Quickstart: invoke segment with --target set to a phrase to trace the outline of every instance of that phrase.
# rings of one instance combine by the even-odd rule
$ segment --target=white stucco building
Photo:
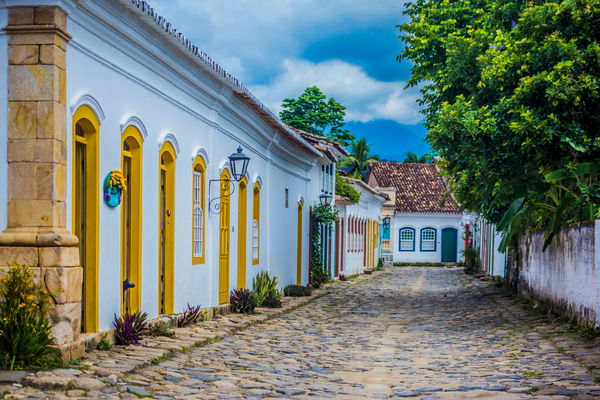
[[[336,196],[335,207],[339,212],[335,232],[335,278],[340,274],[347,275],[353,275],[376,267],[378,260],[381,256],[381,226],[383,214],[383,204],[387,201],[387,196],[381,192],[370,187],[360,180],[345,178],[361,194],[358,204],[345,197]]]
[[[443,179],[439,177],[437,168],[434,164],[379,162],[370,163],[367,179],[369,185],[389,195],[390,201],[384,206],[385,214],[391,217],[390,229],[383,232],[383,251],[387,259],[396,263],[401,262],[458,262],[465,247],[463,235],[465,223],[468,223],[468,216],[462,213],[453,198],[445,195],[446,185]]]
[[[165,313],[181,312],[188,303],[207,307],[227,303],[231,289],[251,286],[252,278],[262,269],[279,278],[280,285],[309,283],[309,209],[326,187],[333,195],[336,159],[344,153],[334,146],[318,148],[283,123],[243,86],[160,16],[143,0],[27,0],[0,2],[0,28],[9,24],[9,6],[20,6],[11,16],[15,25],[36,31],[37,5],[58,8],[58,22],[50,29],[62,38],[56,65],[49,65],[67,89],[49,102],[55,109],[57,144],[63,154],[58,171],[65,192],[58,195],[61,211],[56,226],[77,236],[83,279],[70,285],[83,285],[82,299],[73,298],[65,315],[75,332],[63,342],[76,341],[79,333],[110,330],[114,317],[127,309],[146,311],[151,319]],[[8,96],[0,96],[0,128],[0,153],[7,155],[7,144],[17,146],[14,138],[33,129],[26,113],[32,110],[24,103],[42,98],[19,90],[20,81],[12,80]],[[21,159],[0,159],[0,229],[13,229],[8,207],[26,198],[8,198],[10,176]],[[11,49],[10,70],[29,76],[31,60],[17,57],[20,51],[40,51],[40,44],[35,48]],[[246,175],[234,177],[229,157],[239,147],[250,158]],[[127,190],[111,197],[107,184],[118,170],[126,180]],[[7,94],[7,67],[0,68],[0,87]],[[7,34],[0,30],[0,53],[8,54]],[[136,287],[124,290],[126,280]]]

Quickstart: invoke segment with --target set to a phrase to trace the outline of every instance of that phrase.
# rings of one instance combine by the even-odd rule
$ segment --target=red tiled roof
[[[288,125],[288,127],[298,134],[305,140],[309,143],[311,143],[315,148],[320,149],[319,145],[320,146],[324,146],[334,148],[340,153],[342,157],[350,155],[345,148],[340,144],[325,137],[312,134]],[[337,161],[332,160],[333,163]]]
[[[459,214],[460,210],[458,205],[451,196],[447,196],[441,205],[447,186],[443,179],[437,175],[435,164],[414,163],[374,162],[369,165],[369,174],[376,180],[377,186],[383,188],[394,187],[396,191],[395,212],[414,213],[444,213]]]

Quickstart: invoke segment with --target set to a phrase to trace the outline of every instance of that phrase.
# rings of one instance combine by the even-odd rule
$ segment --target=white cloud
[[[317,85],[328,98],[332,97],[346,107],[346,121],[367,122],[379,119],[392,120],[405,125],[414,125],[422,122],[423,117],[419,112],[419,107],[416,101],[420,96],[417,87],[404,90],[405,82],[400,81],[388,82],[378,81],[367,75],[362,67],[338,60],[331,60],[319,63],[312,63],[306,60],[286,59],[283,63],[283,72],[266,85],[255,85],[250,87],[253,93],[274,112],[279,113],[283,98],[296,98],[308,87]]]
[[[341,36],[360,31],[367,32],[373,28],[394,30],[394,26],[405,21],[403,1],[393,0],[230,0],[149,0],[150,5],[171,22],[200,48],[228,71],[244,82],[251,82],[264,79],[265,75],[271,77],[278,73],[283,59],[299,58],[302,52],[314,44],[329,38]]]

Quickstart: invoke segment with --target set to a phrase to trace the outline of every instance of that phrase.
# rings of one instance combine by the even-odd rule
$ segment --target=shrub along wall
[[[512,260],[510,269],[507,274],[509,286],[517,290],[521,297],[543,303],[555,313],[569,318],[574,317],[581,324],[594,323],[600,326],[600,220],[593,220],[563,226],[550,245],[543,253],[544,231],[527,231],[519,237],[517,254]]]

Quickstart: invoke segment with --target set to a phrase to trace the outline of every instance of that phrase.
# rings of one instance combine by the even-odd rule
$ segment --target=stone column
[[[81,320],[82,274],[79,257],[78,239],[66,229],[66,184],[67,180],[66,163],[67,144],[66,139],[66,49],[71,36],[67,31],[67,16],[60,7],[19,7],[9,7],[9,20],[5,30],[8,35],[8,149],[7,153],[8,169],[8,202],[7,229],[0,234],[0,263],[16,261],[33,269],[52,295],[54,302],[50,316],[56,343],[68,359],[82,356],[83,345],[78,344]]]

